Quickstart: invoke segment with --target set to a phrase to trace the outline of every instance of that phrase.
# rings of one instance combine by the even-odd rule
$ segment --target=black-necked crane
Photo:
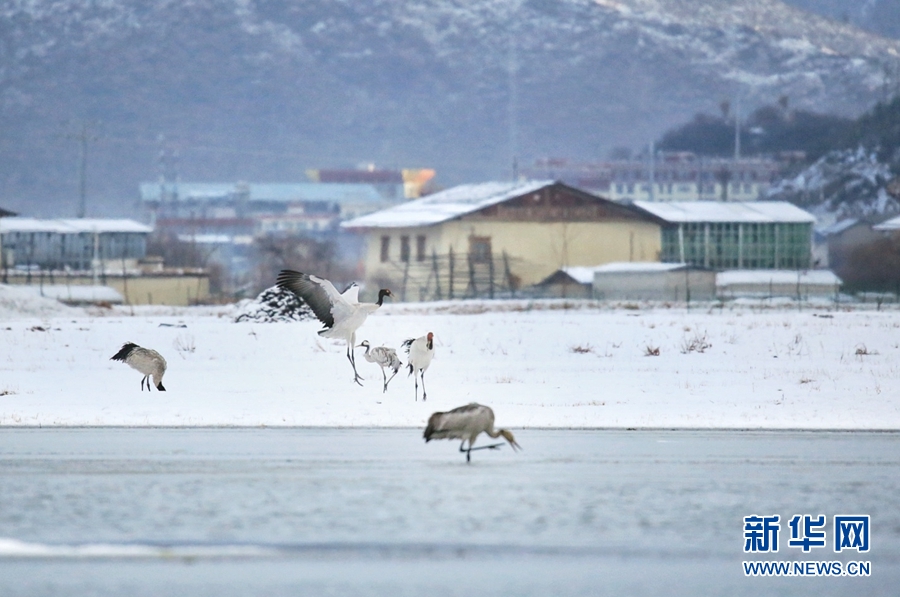
[[[292,291],[308,304],[316,316],[325,327],[317,333],[321,336],[327,338],[344,339],[347,343],[347,357],[353,367],[355,383],[361,386],[360,379],[364,379],[356,371],[353,349],[356,339],[356,331],[362,325],[369,314],[381,307],[385,296],[393,296],[389,289],[380,289],[376,303],[359,303],[357,299],[358,295],[358,286],[352,285],[341,294],[329,280],[312,275],[290,270],[281,270],[276,281],[277,286]]]
[[[142,392],[146,381],[147,390],[150,391],[150,378],[152,377],[153,385],[160,391],[167,391],[162,382],[167,366],[165,359],[157,351],[141,347],[134,343],[130,342],[124,344],[121,349],[110,359],[123,362],[145,375],[141,381]]]
[[[467,462],[470,462],[470,451],[484,449],[498,449],[504,444],[500,443],[475,448],[472,447],[478,435],[484,432],[492,438],[503,437],[515,451],[522,448],[517,443],[512,433],[505,429],[494,430],[494,414],[491,408],[477,403],[471,403],[446,412],[436,412],[431,415],[423,436],[426,442],[435,439],[459,439],[463,440],[458,451],[466,453]],[[464,447],[468,441],[468,448]]]
[[[379,365],[382,371],[384,380],[383,389],[383,393],[386,392],[389,382],[395,377],[402,365],[402,364],[395,350],[384,346],[372,347],[367,340],[363,340],[358,347],[365,347],[366,350],[364,354],[365,359],[370,362]],[[386,378],[385,368],[394,370],[391,378]]]
[[[415,375],[415,394],[417,402],[418,391],[418,378],[421,374],[423,389],[423,402],[427,399],[426,391],[424,381],[424,373],[428,368],[434,355],[433,333],[428,331],[427,335],[414,339],[407,339],[401,344],[405,348],[408,355],[408,363],[409,375]]]

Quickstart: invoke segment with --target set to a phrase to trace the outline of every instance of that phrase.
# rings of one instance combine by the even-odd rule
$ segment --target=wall
[[[686,288],[690,289],[690,300],[712,300],[716,297],[715,273],[711,271],[695,270],[677,270],[661,272],[596,272],[594,282],[594,295],[596,299],[615,300],[640,300],[685,301],[687,297]]]
[[[837,285],[827,284],[789,283],[775,283],[771,284],[763,282],[759,283],[731,284],[727,286],[719,286],[718,291],[719,297],[724,299],[745,298],[763,298],[782,297],[805,300],[811,297],[832,298],[836,296],[840,289]]]
[[[637,220],[592,222],[504,222],[473,219],[460,219],[429,227],[370,230],[366,235],[365,278],[374,286],[393,285],[394,289],[402,286],[413,291],[406,295],[407,300],[427,299],[435,290],[434,271],[438,270],[443,294],[448,294],[448,257],[451,247],[454,254],[454,287],[463,284],[453,295],[461,296],[468,290],[470,270],[467,258],[471,237],[490,237],[494,273],[500,286],[506,285],[505,267],[509,267],[518,288],[536,284],[563,266],[592,266],[617,261],[655,261],[659,259],[661,237],[658,225]],[[410,261],[408,265],[400,259],[400,237],[406,235],[410,240]],[[381,262],[381,236],[390,236],[389,262]],[[425,235],[425,259],[418,262],[416,238]],[[483,270],[489,265],[480,264],[473,267]],[[484,278],[487,274],[482,271],[477,274]]]
[[[43,280],[46,284],[90,285],[100,283],[115,289],[125,298],[125,304],[138,305],[148,304],[178,306],[185,306],[208,300],[210,296],[209,289],[209,280],[207,274],[196,274],[174,275],[168,274],[131,276],[124,278],[120,275],[106,275],[104,280],[96,281],[92,276],[82,275],[54,275],[52,279],[45,272]],[[10,271],[7,283],[23,285],[27,283],[26,275]],[[36,272],[32,274],[31,285],[36,286],[41,283],[40,273]]]

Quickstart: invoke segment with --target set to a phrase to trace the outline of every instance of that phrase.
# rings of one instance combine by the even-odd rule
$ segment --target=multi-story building
[[[728,159],[722,158],[704,158],[688,152],[659,153],[653,159],[616,160],[588,163],[576,163],[558,159],[539,160],[533,167],[524,171],[528,176],[557,179],[568,184],[616,201],[645,201],[662,202],[703,200],[726,201],[751,201],[759,199],[777,177],[782,165],[776,160],[760,158]]]
[[[330,228],[334,229],[340,219],[354,217],[394,205],[404,200],[401,183],[393,192],[365,183],[328,183],[308,182],[262,184],[248,183],[141,183],[140,188],[141,200],[152,222],[163,228],[181,233],[200,233],[253,234],[258,218],[302,214],[329,214]]]

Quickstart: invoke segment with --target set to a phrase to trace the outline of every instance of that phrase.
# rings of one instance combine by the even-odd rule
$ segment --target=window
[[[425,260],[426,237],[423,235],[418,235],[416,238],[416,260],[421,262]]]
[[[487,263],[491,261],[491,256],[492,252],[491,245],[491,241],[490,237],[480,237],[472,236],[469,240],[469,252],[472,262],[477,263]]]
[[[400,237],[400,260],[403,262],[410,262],[410,241],[409,236],[404,235]]]
[[[381,236],[380,261],[385,262],[389,261],[390,237],[388,236]]]

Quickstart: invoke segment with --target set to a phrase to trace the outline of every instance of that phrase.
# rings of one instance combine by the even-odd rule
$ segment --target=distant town
[[[467,184],[439,190],[437,173],[431,169],[386,170],[372,166],[342,170],[309,170],[305,181],[290,183],[159,181],[139,184],[140,212],[132,219],[37,219],[3,210],[0,220],[0,275],[3,283],[34,286],[41,294],[72,303],[185,305],[232,301],[253,296],[272,285],[279,268],[304,268],[343,282],[361,281],[365,295],[390,286],[401,300],[416,301],[480,297],[557,297],[661,301],[721,300],[743,296],[837,299],[843,282],[832,270],[855,247],[893,234],[900,224],[890,219],[873,225],[851,219],[820,229],[814,215],[788,202],[765,200],[767,193],[796,156],[761,158],[704,158],[682,151],[656,152],[650,157],[579,163],[544,158],[522,171],[517,180]]]

